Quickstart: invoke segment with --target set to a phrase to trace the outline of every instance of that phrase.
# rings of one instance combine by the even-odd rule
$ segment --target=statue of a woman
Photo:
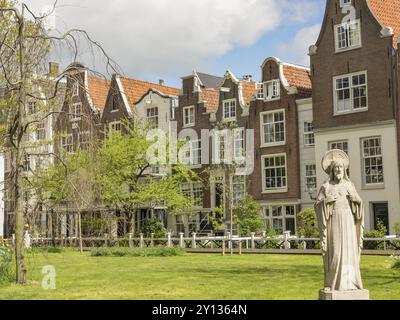
[[[322,187],[318,195],[315,207],[317,214],[320,231],[321,241],[321,246],[324,260],[325,276],[325,292],[363,290],[363,287],[360,270],[360,261],[363,242],[364,220],[364,213],[362,200],[358,194],[355,187],[348,177],[347,172],[349,165],[349,159],[346,153],[340,150],[332,150],[327,153],[323,159],[322,164],[324,171],[328,174],[330,178]]]

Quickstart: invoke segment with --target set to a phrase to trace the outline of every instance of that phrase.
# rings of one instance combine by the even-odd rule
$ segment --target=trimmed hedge
[[[155,257],[159,257],[180,256],[186,253],[183,249],[177,248],[96,248],[91,250],[91,256],[96,257]]]

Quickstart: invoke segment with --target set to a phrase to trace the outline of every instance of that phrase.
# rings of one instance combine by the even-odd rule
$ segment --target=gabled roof
[[[400,33],[400,0],[368,0],[368,4],[372,12],[378,20],[381,23],[382,27],[392,27],[394,35],[393,40],[393,44],[395,48],[397,48],[397,44]]]
[[[105,107],[106,102],[110,86],[110,81],[103,78],[101,78],[93,76],[88,76],[87,78],[88,92],[91,99],[95,107],[102,113]]]
[[[120,77],[121,84],[123,88],[122,89],[127,97],[130,108],[134,111],[136,105],[142,98],[145,95],[150,91],[148,90],[153,90],[158,92],[166,96],[171,97],[175,97],[179,96],[180,89],[172,87],[164,86],[157,84],[152,83],[145,81],[127,78],[125,77]]]
[[[290,86],[297,88],[298,94],[302,96],[307,97],[312,95],[312,88],[310,70],[304,67],[283,63],[283,72],[286,79]]]
[[[203,87],[206,88],[210,88],[214,89],[218,87],[221,83],[223,80],[223,78],[203,73],[198,72],[194,72],[198,75],[199,80],[200,80]]]

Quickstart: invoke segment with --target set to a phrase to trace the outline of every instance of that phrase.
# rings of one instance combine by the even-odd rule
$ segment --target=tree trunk
[[[24,151],[23,144],[25,136],[25,128],[24,119],[26,103],[26,75],[25,71],[24,24],[24,8],[22,8],[22,14],[18,17],[19,23],[19,63],[21,83],[19,90],[18,112],[16,121],[17,121],[18,128],[16,133],[17,135],[15,143],[14,180],[15,212],[15,234],[16,238],[15,243],[16,273],[16,283],[22,285],[26,285],[26,272],[24,256],[25,256],[24,239],[24,209],[23,198],[21,194],[22,179],[22,169],[24,162]]]

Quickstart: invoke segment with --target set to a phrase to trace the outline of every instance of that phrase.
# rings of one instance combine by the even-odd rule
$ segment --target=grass
[[[322,260],[320,256],[266,255],[257,255],[229,256],[194,254],[170,257],[92,257],[89,253],[81,254],[68,250],[60,254],[38,252],[34,252],[29,255],[27,262],[30,272],[28,276],[30,282],[25,288],[13,285],[0,285],[0,299],[54,299],[58,300],[71,299],[126,299],[159,300],[165,299],[180,300],[184,299],[193,300],[201,299],[210,300],[252,299],[271,300],[316,300],[319,290],[323,285],[323,277]],[[400,299],[400,271],[391,268],[391,262],[389,257],[364,256],[362,262],[362,271],[365,287],[370,290],[372,299],[381,300]],[[44,265],[54,265],[57,273],[57,289],[50,291],[43,290],[41,286],[42,276],[41,272]]]

